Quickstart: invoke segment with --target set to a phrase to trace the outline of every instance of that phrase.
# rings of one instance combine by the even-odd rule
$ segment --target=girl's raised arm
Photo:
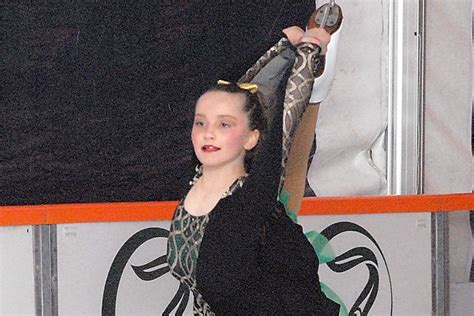
[[[314,137],[314,133],[318,116],[320,102],[327,97],[334,76],[335,60],[341,24],[330,31],[332,32],[339,31],[331,37],[331,41],[328,47],[328,53],[322,59],[317,61],[315,67],[319,66],[323,70],[313,68],[313,74],[325,72],[313,83],[310,95],[310,99],[306,102],[301,101],[302,97],[298,95],[294,96],[294,82],[292,85],[290,78],[287,92],[288,96],[285,100],[284,118],[286,121],[283,139],[285,145],[283,155],[284,177],[282,180],[281,188],[282,200],[285,204],[288,211],[294,215],[297,215],[303,198],[305,189],[308,159]],[[308,85],[304,83],[297,92],[301,93],[306,92]],[[288,30],[294,34],[287,38],[298,38],[297,30]],[[319,35],[318,39],[323,37],[329,34],[318,34],[319,30],[315,30],[315,34]],[[301,76],[312,76],[306,72],[298,74]],[[317,62],[323,62],[324,67]],[[290,110],[295,107],[298,110]],[[322,46],[327,43],[325,40]],[[285,164],[285,156],[287,160]]]

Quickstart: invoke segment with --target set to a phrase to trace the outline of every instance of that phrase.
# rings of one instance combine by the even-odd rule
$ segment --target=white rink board
[[[411,214],[364,215],[350,216],[305,216],[299,218],[306,231],[312,230],[321,231],[332,224],[340,222],[349,222],[361,226],[373,236],[385,256],[392,283],[393,303],[393,315],[431,315],[431,260],[430,213]],[[102,313],[102,302],[107,275],[115,256],[124,243],[134,234],[147,228],[158,227],[168,229],[169,222],[147,222],[145,223],[110,223],[58,225],[58,287],[59,315],[82,314],[96,315]],[[135,251],[126,265],[117,292],[116,315],[154,315],[163,313],[180,285],[169,273],[150,281],[145,281],[139,278],[130,265],[143,265],[166,254],[166,238],[151,238]],[[351,232],[344,232],[331,239],[330,243],[337,255],[356,247],[366,247],[374,253],[378,262],[379,288],[369,315],[390,315],[390,288],[387,271],[380,253],[371,241],[363,235]],[[349,309],[367,282],[369,276],[366,264],[362,263],[347,271],[340,273],[333,272],[325,264],[320,266],[320,280],[335,291]],[[190,300],[185,314],[191,314]],[[151,271],[157,268],[151,268],[146,271]]]
[[[132,235],[145,229],[158,227],[169,230],[169,222],[143,222],[139,223],[103,223],[58,225],[58,302],[60,315],[82,314],[93,315],[98,315],[102,313],[102,302],[107,275],[113,261],[119,250]],[[116,310],[116,315],[154,315],[161,314],[176,292],[180,284],[168,273],[153,281],[142,281],[132,270],[131,265],[142,265],[166,254],[166,238],[153,238],[143,244],[134,252],[125,268],[118,288]]]
[[[304,231],[315,230],[320,232],[332,224],[343,222],[348,222],[356,224],[364,228],[375,240],[384,254],[391,278],[393,298],[393,315],[432,315],[431,254],[431,213],[409,213],[404,214],[339,215],[335,216],[308,216],[300,217],[300,223],[305,227]],[[387,270],[382,257],[375,245],[366,237],[361,234],[350,232],[343,232],[330,241],[336,256],[356,247],[368,247],[376,256],[378,263],[379,286],[378,293],[369,315],[390,315],[390,287]],[[319,273],[321,281],[331,287],[342,299],[349,310],[369,279],[368,270],[365,264],[361,264],[345,272],[337,273],[331,270],[326,265],[320,265]]]
[[[6,226],[0,228],[0,315],[34,315],[35,310],[34,295],[33,249],[32,226]]]

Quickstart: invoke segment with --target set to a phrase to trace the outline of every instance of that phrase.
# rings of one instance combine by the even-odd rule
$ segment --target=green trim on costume
[[[309,231],[304,233],[310,242],[314,249],[318,257],[321,265],[322,264],[329,262],[335,259],[335,254],[333,249],[329,243],[328,239],[323,235],[315,231]]]
[[[290,193],[283,187],[281,190],[279,197],[279,201],[281,202],[285,209],[286,213],[291,220],[295,223],[298,223],[297,219],[297,215],[296,211],[292,210],[289,209],[288,204],[289,206]]]

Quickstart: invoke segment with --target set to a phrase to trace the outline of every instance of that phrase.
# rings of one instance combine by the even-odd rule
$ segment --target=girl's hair
[[[268,106],[259,86],[259,90],[253,93],[248,90],[240,88],[236,83],[231,83],[227,84],[218,84],[210,88],[205,92],[219,91],[244,95],[243,111],[247,114],[249,127],[251,131],[257,129],[259,132],[259,139],[257,145],[251,150],[247,151],[244,162],[246,171],[250,172],[254,158],[259,150],[268,130],[268,123],[265,110]]]

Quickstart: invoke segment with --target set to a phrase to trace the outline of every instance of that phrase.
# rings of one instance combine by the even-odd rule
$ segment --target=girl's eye
[[[204,126],[204,122],[200,121],[196,121],[195,120],[194,125],[200,127]]]
[[[231,125],[230,124],[226,122],[222,122],[220,125],[222,126],[220,127],[227,128],[231,127]]]

